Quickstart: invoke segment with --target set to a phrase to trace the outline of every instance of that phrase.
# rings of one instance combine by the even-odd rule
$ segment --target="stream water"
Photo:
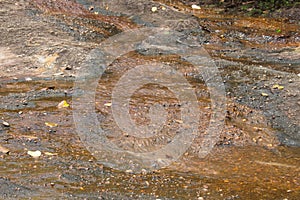
[[[300,45],[299,24],[277,19],[265,18],[255,18],[220,14],[219,10],[210,8],[192,9],[190,4],[184,4],[179,1],[95,1],[89,0],[67,1],[62,0],[50,1],[41,0],[12,2],[0,1],[2,25],[0,35],[3,39],[0,43],[0,122],[0,198],[5,199],[203,199],[281,199],[295,200],[300,198],[300,89]],[[159,149],[173,142],[183,124],[181,112],[185,105],[174,93],[180,86],[185,91],[193,90],[197,103],[198,113],[192,112],[189,117],[198,117],[197,135],[181,156],[165,155],[168,165],[152,171],[117,170],[112,163],[117,163],[120,170],[127,165],[118,154],[99,154],[89,147],[78,130],[91,134],[85,115],[74,119],[74,110],[81,108],[89,119],[94,116],[105,133],[104,138],[118,149],[139,154]],[[158,125],[165,118],[166,123],[157,134],[140,138],[119,125],[129,121],[121,115],[119,123],[113,113],[113,94],[117,85],[125,95],[131,94],[126,85],[136,86],[137,81],[144,79],[133,73],[134,78],[121,79],[138,66],[162,66],[158,69],[175,76],[173,82],[163,81],[143,85],[133,92],[130,98],[128,115],[139,126],[147,125],[152,120],[148,113],[159,111],[152,105],[162,105],[157,108],[165,110],[165,117],[156,121]],[[224,120],[214,148],[201,157],[201,146],[207,142],[204,137],[216,110],[212,91],[223,92],[226,98],[226,109],[221,110]],[[201,47],[201,58],[209,58],[214,64],[210,70],[218,69],[217,85],[211,84],[190,61],[189,57],[179,56],[183,49]],[[84,88],[78,88],[81,78],[99,76],[99,71],[86,71],[87,64],[99,64],[97,59],[86,59],[102,47],[118,56],[103,72],[102,77],[90,83],[87,78]],[[142,35],[137,33],[136,38],[122,36],[122,32],[138,27],[166,30],[176,30],[176,34],[160,33],[141,42],[134,42]],[[77,106],[77,97],[89,90],[94,97],[91,102]],[[176,70],[189,83],[176,81]],[[40,151],[41,155],[34,158],[27,151]],[[168,77],[160,72],[153,75],[157,79]],[[70,105],[63,108],[56,106],[64,100]],[[105,45],[109,38],[114,38],[114,45]],[[148,78],[153,81],[150,68]],[[90,106],[94,113],[89,116]],[[128,43],[135,44],[129,48]]]

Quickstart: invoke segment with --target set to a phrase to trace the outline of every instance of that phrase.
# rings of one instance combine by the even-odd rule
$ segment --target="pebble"
[[[10,124],[8,122],[4,121],[1,123],[5,126],[3,127],[10,127]]]
[[[104,106],[109,107],[113,106],[112,105],[112,103],[105,103]]]
[[[159,9],[156,7],[152,7],[151,10],[153,12],[155,12]]]
[[[90,6],[89,9],[91,11],[95,10],[94,9],[94,6]]]
[[[6,148],[0,145],[0,152],[6,154],[8,154],[10,152],[9,149]]]
[[[147,181],[145,181],[146,186],[149,186],[151,184]]]
[[[29,151],[26,153],[34,158],[37,158],[41,156],[41,151],[37,151],[39,150],[35,151]]]
[[[262,96],[266,97],[270,96],[266,93],[261,93]]]
[[[145,175],[147,174],[147,170],[146,169],[142,169],[141,172],[144,176]]]
[[[264,130],[262,128],[258,127],[253,127],[254,130],[258,132]]]
[[[66,68],[65,66],[65,70],[70,70],[74,69],[70,66],[67,66]]]
[[[193,4],[192,7],[192,9],[200,10],[202,8],[200,6],[196,5]]]

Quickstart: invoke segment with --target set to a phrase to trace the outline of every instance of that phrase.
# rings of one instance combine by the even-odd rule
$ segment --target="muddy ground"
[[[297,199],[300,195],[300,124],[300,46],[299,23],[281,19],[240,17],[220,14],[218,9],[203,8],[199,10],[193,10],[189,4],[183,4],[178,1],[108,1],[104,4],[98,1],[86,0],[71,1],[61,0],[8,1],[2,0],[0,4],[1,35],[0,46],[0,89],[1,93],[0,116],[0,198],[5,199],[290,199]],[[157,137],[149,139],[139,139],[122,132],[114,122],[110,106],[112,89],[123,74],[134,66],[149,63],[160,62],[173,67],[184,75],[195,90],[201,112],[199,135],[185,154],[176,162],[166,168],[147,173],[127,173],[109,168],[97,161],[87,149],[76,131],[73,116],[72,98],[76,98],[77,93],[74,89],[74,82],[83,66],[88,54],[103,41],[112,36],[138,27],[168,27],[180,32],[180,42],[184,43],[191,40],[193,44],[202,45],[213,59],[220,72],[226,91],[225,125],[213,150],[204,158],[198,158],[201,135],[205,133],[212,112],[210,96],[204,81],[191,65],[176,55],[169,55],[144,43],[135,51],[127,53],[119,58],[107,69],[96,90],[95,109],[102,126],[112,134],[108,138],[122,149],[139,152],[151,150],[156,145],[166,145],[181,124],[178,115],[180,103],[166,88],[150,85],[141,88],[132,98],[130,114],[137,123],[146,123],[148,119],[146,114],[150,105],[157,103],[166,103],[170,122]],[[35,159],[27,152],[39,150],[42,154]],[[65,99],[70,107],[60,108],[56,106]],[[163,40],[153,41],[163,45]],[[153,6],[158,9],[153,13]]]

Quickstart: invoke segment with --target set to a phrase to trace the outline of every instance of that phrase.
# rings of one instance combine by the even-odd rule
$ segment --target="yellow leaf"
[[[273,84],[273,89],[277,89],[281,90],[284,89],[284,86],[281,86],[277,84],[275,84],[274,86]]]
[[[58,125],[59,124],[49,122],[45,122],[45,125],[51,128],[53,127],[57,127]]]
[[[66,102],[68,101],[64,100],[63,101],[59,103],[57,107],[60,108],[65,108],[71,106]]]

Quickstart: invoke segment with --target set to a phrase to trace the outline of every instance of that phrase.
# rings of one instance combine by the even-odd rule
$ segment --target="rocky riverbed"
[[[300,45],[299,24],[285,19],[254,18],[220,14],[219,10],[210,8],[193,9],[190,3],[177,1],[107,1],[103,2],[88,0],[69,1],[63,0],[49,1],[39,0],[29,1],[23,0],[15,1],[1,0],[0,5],[1,35],[0,46],[0,87],[1,95],[0,114],[1,118],[0,135],[0,196],[4,199],[75,199],[251,199],[297,199],[300,195],[300,181],[299,177],[300,165],[300,114]],[[156,85],[145,85],[135,92],[130,103],[130,115],[137,124],[146,124],[149,120],[147,114],[151,105],[162,104],[168,112],[168,122],[157,136],[150,138],[137,138],[121,131],[114,120],[111,109],[112,91],[123,74],[136,66],[154,63],[162,63],[182,73],[195,92],[200,111],[198,135],[184,155],[170,166],[152,172],[135,174],[129,171],[124,172],[109,168],[103,162],[99,162],[86,147],[77,133],[73,116],[73,100],[80,94],[74,88],[75,80],[80,76],[88,55],[103,42],[112,37],[123,32],[145,27],[150,28],[166,28],[178,31],[177,37],[155,38],[139,44],[136,49],[117,58],[105,71],[96,88],[95,111],[103,129],[110,132],[109,141],[128,151],[141,152],[150,151],[170,143],[181,125],[180,114],[181,104],[167,88]],[[226,109],[222,111],[225,121],[215,146],[205,158],[198,157],[205,131],[209,125],[213,110],[209,88],[194,66],[163,47],[168,45],[168,40],[184,47],[196,45],[203,47],[217,66],[225,88],[226,100]]]

